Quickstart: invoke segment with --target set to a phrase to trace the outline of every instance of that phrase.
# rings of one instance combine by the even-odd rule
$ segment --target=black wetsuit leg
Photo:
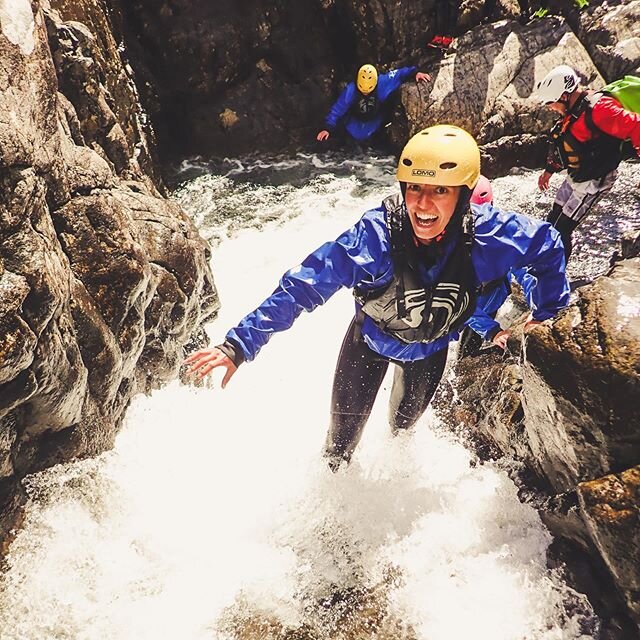
[[[444,348],[424,359],[411,362],[395,362],[396,366],[391,394],[389,409],[389,420],[394,432],[400,429],[407,429],[413,426],[426,410],[438,386],[443,374],[447,358],[448,349]]]
[[[551,223],[556,228],[560,235],[563,242],[565,253],[565,260],[567,263],[572,252],[572,234],[580,222],[572,219],[565,215],[562,211],[562,206],[556,203],[554,203],[551,213],[547,216],[547,222]]]
[[[374,402],[389,364],[388,360],[373,352],[359,335],[359,330],[354,319],[351,323],[343,341],[334,376],[331,406],[331,420],[325,446],[325,455],[329,460],[329,466],[335,471],[343,461],[349,461],[361,437],[364,427],[373,407]]]

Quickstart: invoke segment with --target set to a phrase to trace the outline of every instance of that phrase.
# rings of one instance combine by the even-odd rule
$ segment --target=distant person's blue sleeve
[[[418,68],[414,66],[410,66],[393,70],[385,74],[381,74],[378,79],[377,95],[380,100],[384,101],[394,92],[398,90],[403,83],[414,78]]]
[[[335,103],[334,103],[325,119],[325,124],[328,130],[332,132],[337,128],[343,118],[345,117],[354,101],[356,96],[356,89],[354,83],[349,83],[341,93]]]

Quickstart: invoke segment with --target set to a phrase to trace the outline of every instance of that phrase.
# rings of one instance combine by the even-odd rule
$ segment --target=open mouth
[[[416,223],[419,228],[429,229],[434,226],[438,219],[438,216],[433,214],[420,214],[416,213],[415,216]]]

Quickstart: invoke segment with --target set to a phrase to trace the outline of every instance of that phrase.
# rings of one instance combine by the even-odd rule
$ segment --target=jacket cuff
[[[221,344],[216,346],[219,350],[223,352],[226,356],[230,358],[234,364],[238,367],[245,361],[245,357],[243,352],[241,348],[237,345],[227,339]]]
[[[532,311],[531,314],[532,319],[538,321],[542,322],[551,318],[555,317],[556,314],[551,312],[540,309],[541,310]]]

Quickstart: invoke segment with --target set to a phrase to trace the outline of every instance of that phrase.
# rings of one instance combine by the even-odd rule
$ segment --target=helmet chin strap
[[[452,220],[457,217],[461,219],[469,208],[472,194],[474,191],[465,185],[461,185],[458,199],[454,213],[452,217]]]
[[[566,107],[567,111],[567,113],[570,109],[571,99],[572,94],[573,96],[573,91],[571,94],[567,92],[562,93],[567,96],[563,100],[561,95],[561,99],[558,102]]]
[[[469,210],[472,193],[472,189],[471,189],[465,185],[461,185],[457,203],[453,213],[445,229],[441,235],[444,236],[448,230],[456,231],[462,229],[463,220],[465,215]]]

